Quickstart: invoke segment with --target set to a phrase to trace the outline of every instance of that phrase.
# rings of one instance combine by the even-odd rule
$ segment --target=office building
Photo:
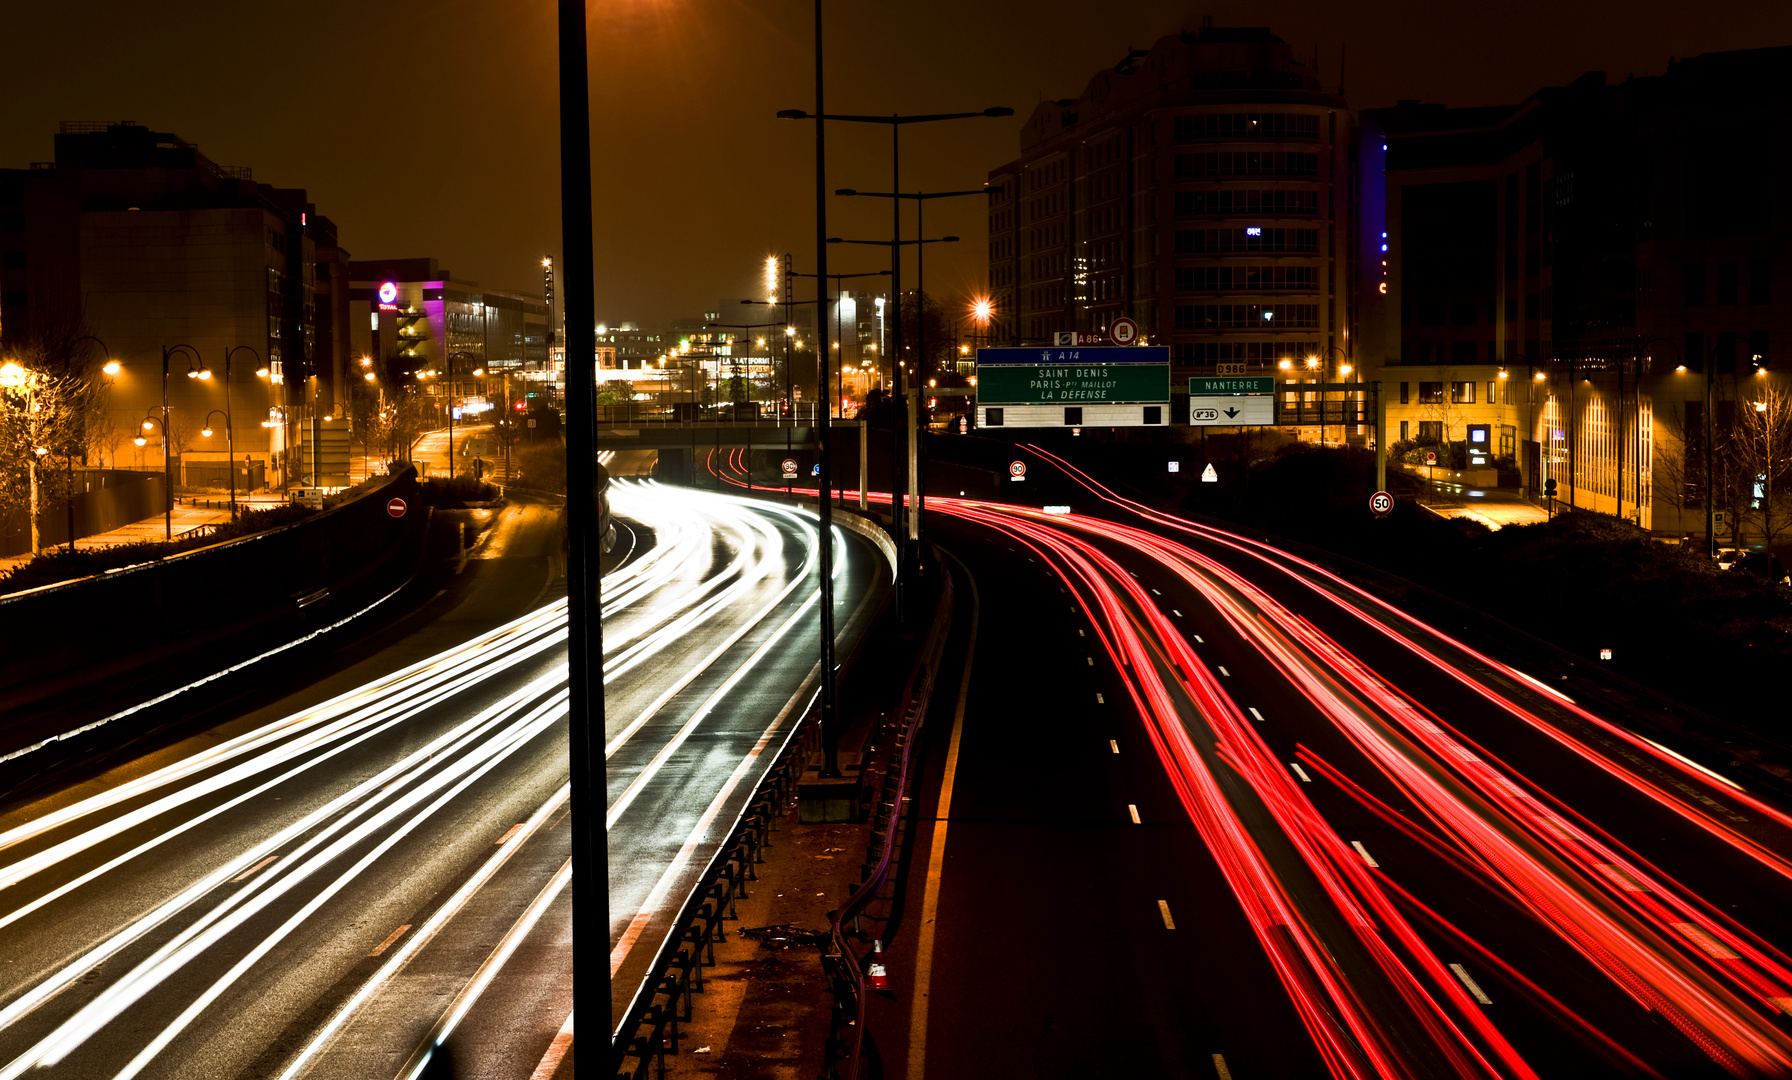
[[[1038,104],[1023,128],[1020,157],[989,172],[988,181],[1004,190],[989,200],[989,283],[994,307],[986,337],[994,344],[1045,344],[1057,330],[1105,331],[1117,317],[1132,317],[1148,342],[1171,347],[1173,385],[1188,375],[1214,373],[1221,362],[1271,374],[1283,359],[1329,358],[1331,374],[1353,353],[1354,116],[1337,88],[1322,86],[1315,57],[1306,61],[1266,28],[1204,28],[1167,37],[1094,76],[1079,97]]]
[[[90,437],[89,454],[110,466],[161,468],[161,432],[152,429],[143,448],[133,443],[147,418],[154,429],[164,400],[163,349],[185,347],[168,355],[169,456],[190,461],[225,459],[223,414],[228,404],[236,456],[268,466],[270,479],[280,481],[289,425],[319,401],[333,398],[339,307],[332,292],[327,335],[320,340],[316,268],[342,259],[334,225],[318,214],[302,190],[259,185],[248,167],[217,165],[185,139],[132,122],[63,122],[54,139],[54,160],[0,172],[0,348],[10,353],[98,348],[97,338],[122,367],[111,379],[109,419]],[[206,379],[186,379],[188,369],[212,372]],[[229,387],[224,380],[226,352],[231,356]]]
[[[1738,521],[1759,509],[1740,420],[1773,384],[1771,346],[1789,335],[1785,251],[1792,234],[1792,174],[1773,165],[1792,139],[1792,96],[1783,77],[1792,47],[1702,55],[1672,62],[1665,73],[1610,84],[1599,71],[1505,107],[1457,109],[1411,102],[1363,114],[1361,151],[1366,247],[1365,253],[1363,347],[1387,390],[1391,436],[1461,441],[1471,424],[1489,427],[1497,455],[1510,458],[1533,496],[1555,478],[1560,503],[1626,517],[1662,533],[1705,533],[1706,374],[1714,407],[1713,505]]]

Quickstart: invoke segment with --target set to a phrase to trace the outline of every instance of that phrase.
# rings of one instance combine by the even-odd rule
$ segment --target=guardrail
[[[823,1080],[857,1080],[869,1033],[865,1014],[866,990],[863,968],[842,927],[849,921],[857,923],[859,915],[885,884],[903,816],[904,801],[913,775],[913,752],[927,712],[950,625],[954,591],[951,575],[941,564],[939,572],[942,585],[930,632],[920,651],[897,710],[872,740],[879,749],[862,767],[861,778],[874,769],[881,773],[881,791],[874,805],[866,862],[860,868],[865,878],[840,910],[831,914],[829,950],[822,958],[834,998]],[[836,1067],[844,1060],[845,1072]]]
[[[715,944],[726,939],[725,920],[737,920],[736,899],[747,897],[746,882],[758,880],[754,866],[765,861],[762,852],[794,797],[807,759],[815,751],[820,727],[810,720],[816,713],[813,697],[801,720],[738,819],[727,843],[722,847],[686,903],[611,1041],[618,1075],[645,1080],[656,1060],[663,1078],[667,1053],[678,1054],[679,1024],[693,1019],[694,993],[703,991],[702,968],[716,966]]]

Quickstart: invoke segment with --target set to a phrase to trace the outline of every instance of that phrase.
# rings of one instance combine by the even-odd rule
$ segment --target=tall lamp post
[[[887,277],[893,274],[889,269],[880,271],[861,273],[842,273],[826,275],[835,283],[831,301],[834,305],[835,321],[834,347],[844,350],[840,343],[842,332],[840,320],[841,280],[869,277]],[[813,277],[817,275],[787,270],[786,274],[790,277]],[[836,380],[839,373],[839,361],[833,361],[833,370]],[[825,384],[819,391],[825,396],[829,393]],[[828,408],[833,409],[836,405],[830,404]]]
[[[455,379],[455,360],[464,357],[482,359],[477,354],[466,351],[455,351],[447,356],[445,361],[447,368],[446,375],[447,379],[445,397],[446,402],[448,454],[448,477],[451,481],[456,473],[456,461],[454,441]],[[567,357],[570,365],[570,351]],[[476,371],[476,376],[482,372]]]
[[[1353,369],[1348,359],[1348,355],[1342,347],[1333,345],[1322,348],[1320,355],[1308,357],[1309,365],[1319,368],[1318,408],[1319,412],[1320,446],[1325,445],[1326,417],[1326,394],[1327,378],[1325,363],[1333,352],[1337,354],[1337,365],[1335,369],[1340,378],[1351,373]],[[1341,414],[1341,441],[1347,441]],[[1378,441],[1382,435],[1378,432]],[[1445,436],[1447,442],[1448,432]]]
[[[779,119],[817,120],[818,163],[817,192],[819,232],[825,237],[825,178],[820,157],[822,121],[831,121],[890,125],[892,138],[892,175],[891,192],[900,191],[900,131],[904,125],[963,119],[1013,116],[1013,108],[993,107],[975,112],[903,115],[899,114],[879,115],[826,114],[821,98],[821,59],[820,0],[816,2],[817,43],[817,100],[815,113],[792,109],[782,110],[777,113]],[[892,257],[892,295],[897,306],[894,357],[899,361],[902,354],[900,307],[901,290],[901,199],[892,200],[893,220],[891,247]],[[892,391],[899,402],[905,402],[900,363],[891,363]],[[893,524],[899,524],[901,511],[893,483],[892,488],[892,508]],[[899,579],[897,586],[898,610],[902,611],[904,587]],[[821,264],[817,269],[825,275],[825,248],[818,248]]]
[[[586,0],[557,0],[557,31],[563,283],[561,318],[565,356],[581,358],[565,367],[566,450],[567,470],[568,704],[570,809],[572,836],[574,936],[574,1011],[590,1017],[611,1015],[611,980],[608,966],[607,842],[602,811],[608,766],[602,752],[605,721],[601,664],[602,650],[597,506],[594,242],[587,35],[590,31]]]
[[[911,582],[918,567],[919,521],[919,468],[916,430],[919,409],[909,407],[903,382],[904,363],[901,359],[901,297],[899,292],[895,295],[897,352],[891,359],[893,390],[901,406],[907,438],[907,483],[899,485],[896,479],[896,453],[892,453],[892,523],[900,535],[906,532],[904,547],[904,572],[898,575],[899,583],[905,575]],[[958,237],[949,235],[938,238],[920,238],[912,240],[885,240],[828,238],[828,243],[888,246],[897,252],[902,246],[958,242]],[[918,293],[917,308],[918,324],[922,316],[922,294]],[[898,585],[898,608],[902,612],[903,589]],[[893,427],[893,442],[900,438]],[[917,391],[921,385],[918,378],[914,385]],[[912,509],[904,504],[913,499]]]
[[[1706,521],[1705,526],[1708,559],[1716,560],[1717,544],[1715,533],[1714,494],[1714,404],[1713,400],[1716,351],[1714,342],[1701,358],[1704,380],[1703,416],[1705,429],[1703,451],[1705,478],[1704,504]],[[1656,338],[1644,343],[1642,351],[1654,344],[1664,344],[1674,351],[1676,358],[1676,373],[1686,372],[1686,359],[1678,344],[1664,338]]]
[[[205,380],[210,378],[210,370],[204,367],[198,351],[190,345],[179,344],[162,348],[162,402],[161,406],[162,436],[165,482],[167,486],[165,505],[165,539],[172,540],[171,520],[174,497],[174,481],[171,467],[168,386],[171,358],[178,353],[188,353],[186,377]]]
[[[231,390],[232,374],[232,355],[238,351],[249,351],[256,359],[258,373],[262,368],[261,359],[258,352],[252,347],[240,345],[226,349],[224,356],[224,378],[227,451],[230,456],[230,501],[232,521],[236,519],[238,512],[236,494],[235,475],[237,467],[234,457],[233,424]]]

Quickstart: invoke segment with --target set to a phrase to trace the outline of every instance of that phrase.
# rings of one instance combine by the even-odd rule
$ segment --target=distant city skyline
[[[430,256],[483,287],[524,291],[539,287],[539,258],[559,247],[553,9],[461,1],[428,15],[328,1],[307,6],[298,24],[281,11],[200,0],[179,18],[121,3],[109,20],[51,4],[9,12],[9,85],[30,88],[0,101],[0,167],[49,160],[59,120],[133,120],[197,143],[216,162],[251,165],[261,182],[308,189],[356,260]],[[894,11],[861,7],[828,11],[829,109],[879,113],[1014,107],[1015,117],[913,128],[903,140],[904,189],[966,187],[1018,152],[1018,130],[1038,101],[1079,96],[1091,73],[1211,14],[1216,26],[1268,26],[1335,84],[1342,54],[1345,97],[1359,111],[1410,98],[1459,106],[1507,103],[1600,69],[1612,80],[1663,72],[1671,57],[1792,43],[1792,6],[1761,0],[1712,12],[1659,2],[1631,5],[1620,20],[1599,9],[1532,2],[1456,6],[1452,23],[1416,0],[1372,4],[1139,2],[1093,15],[1069,0],[964,7],[929,0]],[[591,32],[597,184],[597,308],[611,318],[662,324],[699,310],[716,296],[752,293],[766,254],[791,252],[800,270],[813,261],[812,134],[807,125],[775,121],[773,112],[813,104],[811,6],[788,0],[722,9],[669,0],[614,4]],[[927,291],[949,302],[986,284],[984,207],[962,200],[930,207],[927,227],[965,239],[929,255]],[[883,188],[890,177],[887,131],[831,126],[829,187]],[[882,201],[840,199],[829,210],[839,235],[886,235],[890,216]],[[846,269],[876,269],[880,252],[866,252]]]

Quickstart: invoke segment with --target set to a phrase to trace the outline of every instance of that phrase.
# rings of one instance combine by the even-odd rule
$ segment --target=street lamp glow
[[[1540,382],[1546,380],[1546,374],[1543,372],[1537,372],[1534,377],[1536,381]],[[1679,370],[1684,371],[1683,365]]]
[[[16,386],[23,385],[25,381],[25,369],[15,362],[9,361],[0,366],[0,386]]]
[[[146,438],[142,436],[138,436],[133,439],[134,444],[139,447],[145,446],[147,442]]]
[[[1288,358],[1284,358],[1279,363],[1279,368],[1282,370],[1290,370],[1292,367],[1292,360]]]
[[[147,431],[153,430],[154,424],[152,420],[144,420],[142,423],[142,430]]]
[[[122,366],[117,360],[109,360],[102,368],[103,372],[108,375],[114,375],[118,374]]]
[[[209,438],[213,436],[213,429],[206,427],[201,430],[202,437]]]
[[[376,382],[376,375],[371,372],[366,372],[363,377],[367,382]]]
[[[1316,356],[1308,356],[1306,359],[1306,363],[1309,368],[1317,368],[1320,364],[1320,358]]]
[[[987,323],[993,313],[993,305],[990,299],[983,297],[975,299],[972,305],[973,316],[981,323]]]
[[[1346,363],[1339,366],[1339,375],[1349,375],[1353,369],[1352,365]]]

